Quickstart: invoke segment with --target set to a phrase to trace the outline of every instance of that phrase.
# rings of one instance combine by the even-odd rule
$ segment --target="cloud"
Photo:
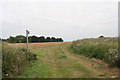
[[[67,41],[69,41],[87,37],[97,37],[101,35],[110,36],[116,36],[117,34],[117,27],[118,29],[117,22],[117,13],[118,15],[117,8],[117,2],[80,2],[82,3],[75,2],[79,0],[75,0],[74,3],[69,3],[74,0],[67,1],[69,0],[67,0],[59,2],[53,1],[55,0],[49,0],[54,2],[53,3],[49,2],[46,0],[45,1],[45,3],[35,3],[30,1],[31,3],[24,3],[26,2],[20,3],[9,3],[3,4],[2,9],[3,7],[2,14],[3,12],[2,18],[3,16],[3,22],[4,32],[3,30],[4,35],[3,37],[5,38],[13,34],[15,34],[14,35],[19,33],[24,34],[25,29],[31,30],[30,31],[32,36],[32,34],[34,34],[39,36],[42,35],[49,36],[62,37]],[[8,32],[7,34],[5,33]],[[59,1],[61,0],[57,0]],[[114,0],[110,0],[112,1]]]

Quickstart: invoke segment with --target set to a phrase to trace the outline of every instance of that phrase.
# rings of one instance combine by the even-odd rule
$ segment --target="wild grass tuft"
[[[120,54],[118,52],[118,38],[94,38],[90,39],[85,39],[74,41],[72,45],[71,46],[71,47],[75,53],[79,54],[92,58],[96,58],[104,61],[108,63],[113,66],[117,66],[120,67],[120,56],[119,58]]]
[[[67,56],[59,56],[60,60],[61,59],[67,58]]]
[[[3,66],[2,70],[3,74],[2,72],[3,77],[11,77],[9,78],[15,77],[22,74],[22,72],[27,65],[29,61],[35,60],[36,59],[36,55],[32,53],[33,52],[24,48],[13,47],[6,45],[8,44],[3,44],[2,49],[2,60],[3,58],[2,62],[3,60],[2,66]]]

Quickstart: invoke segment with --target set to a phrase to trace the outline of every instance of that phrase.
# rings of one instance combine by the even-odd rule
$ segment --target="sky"
[[[8,38],[9,36],[24,35],[25,35],[25,30],[29,30],[30,31],[30,35],[42,36],[59,37],[63,38],[66,41],[71,41],[79,39],[88,38],[94,38],[98,37],[102,35],[108,37],[117,37],[118,35],[118,0],[1,0],[0,12],[1,13],[0,18],[0,23],[2,27],[0,29],[0,37],[4,38]]]

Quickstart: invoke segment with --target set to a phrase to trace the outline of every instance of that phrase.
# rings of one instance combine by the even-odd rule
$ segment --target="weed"
[[[59,56],[60,60],[61,59],[67,58],[67,56]]]
[[[2,72],[3,77],[15,77],[22,74],[22,72],[24,68],[25,67],[26,67],[29,61],[36,60],[36,55],[32,53],[33,52],[24,48],[13,47],[6,45],[8,44],[3,44],[2,49],[2,57],[3,55],[2,60],[3,58],[2,62],[3,61],[2,65],[3,65],[2,71],[3,73]]]
[[[97,38],[93,39],[93,38],[91,39],[85,39],[74,41],[72,45],[71,44],[71,48],[74,52],[75,53],[79,54],[92,58],[96,58],[104,61],[110,64],[111,65],[115,66],[119,66],[120,68],[120,58],[118,52],[118,39],[116,38]]]

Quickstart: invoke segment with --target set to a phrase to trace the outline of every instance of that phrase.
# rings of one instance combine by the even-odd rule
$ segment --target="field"
[[[115,67],[109,67],[108,63],[105,62],[101,60],[88,56],[77,54],[79,53],[76,49],[76,53],[73,48],[74,44],[75,45],[80,42],[52,42],[48,43],[29,43],[29,49],[32,50],[33,53],[37,55],[37,60],[32,61],[27,65],[29,66],[25,67],[23,73],[16,77],[21,78],[113,78],[118,77],[118,69]],[[24,47],[27,45],[24,43],[12,43],[14,44],[7,43],[8,46],[15,47]]]

